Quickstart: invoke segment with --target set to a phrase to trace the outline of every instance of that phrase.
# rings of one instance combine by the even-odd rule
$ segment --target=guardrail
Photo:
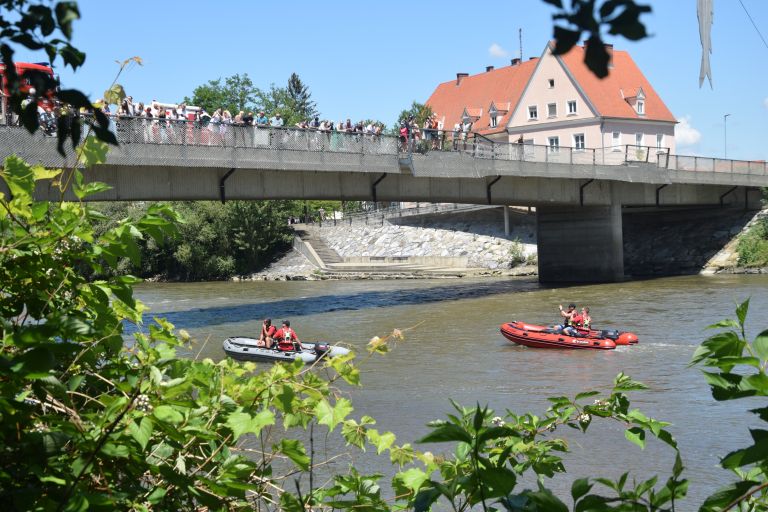
[[[596,166],[644,165],[673,170],[759,175],[768,175],[768,164],[764,161],[727,160],[695,156],[671,155],[668,148],[628,145],[603,148],[581,148],[501,142],[493,141],[479,134],[436,130],[422,130],[408,137],[371,133],[269,126],[265,125],[247,126],[234,124],[138,117],[111,117],[112,129],[122,145],[137,144],[227,147],[396,156],[428,155],[433,152],[461,153],[479,159],[493,159],[522,162]],[[24,130],[18,126],[3,128]]]

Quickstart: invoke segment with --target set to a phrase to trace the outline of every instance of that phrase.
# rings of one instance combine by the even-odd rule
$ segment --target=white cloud
[[[503,58],[507,57],[509,55],[507,51],[497,43],[493,43],[488,50],[489,53],[492,57]]]
[[[690,124],[690,116],[684,116],[679,121],[675,128],[675,141],[678,146],[692,146],[697,144],[701,139],[701,133]]]
[[[767,98],[766,97],[764,101],[764,105],[767,109],[768,107],[768,97]]]

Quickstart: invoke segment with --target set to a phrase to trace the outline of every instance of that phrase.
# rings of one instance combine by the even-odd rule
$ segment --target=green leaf
[[[106,163],[109,149],[108,145],[95,137],[89,136],[82,145],[81,159],[81,163],[87,167],[91,167],[95,165]]]
[[[529,500],[537,505],[536,510],[551,512],[568,512],[568,507],[548,489],[542,487],[539,491],[534,492],[530,491],[525,493]]]
[[[375,446],[377,450],[377,454],[380,454],[390,447],[394,442],[396,438],[395,434],[391,432],[386,432],[381,434],[375,429],[369,429],[366,434],[366,436],[371,443]]]
[[[137,441],[143,450],[145,450],[153,431],[154,425],[152,421],[149,417],[143,417],[138,425],[133,420],[128,426],[129,434]]]
[[[473,440],[472,435],[459,426],[454,424],[444,424],[439,426],[418,441],[420,443],[434,443],[458,441],[466,443],[471,445]]]
[[[587,494],[591,489],[593,485],[590,483],[589,478],[581,478],[574,481],[572,485],[571,494],[575,503],[583,496]]]
[[[298,467],[304,471],[309,471],[310,458],[307,454],[304,446],[299,440],[293,439],[284,439],[280,441],[279,451],[291,459]]]
[[[236,411],[229,414],[226,421],[227,426],[233,431],[234,439],[237,440],[242,435],[246,433],[252,433],[258,435],[263,427],[269,425],[273,425],[275,421],[274,414],[271,410],[266,409],[253,416],[245,412],[244,413],[241,408]]]
[[[126,96],[125,90],[122,85],[118,84],[113,84],[109,89],[104,92],[103,98],[108,104],[119,105]]]
[[[644,449],[645,447],[645,430],[639,427],[632,427],[625,430],[625,438]]]
[[[421,487],[424,482],[428,480],[428,476],[425,472],[418,468],[411,468],[404,472],[396,473],[395,479],[406,488],[416,493]]]
[[[752,446],[729,453],[721,462],[721,466],[726,469],[731,469],[747,465],[761,461],[763,462],[768,460],[768,438],[764,438],[759,440]]]
[[[399,447],[397,445],[390,449],[390,459],[392,463],[397,464],[402,467],[402,466],[411,462],[415,456],[415,453],[413,449],[410,444],[407,443]]]
[[[127,458],[130,456],[130,452],[129,448],[125,445],[121,444],[115,444],[111,442],[105,442],[101,449],[101,452],[111,457],[123,458]]]
[[[768,360],[768,330],[764,330],[757,336],[753,342],[753,346],[754,350],[758,357],[764,360]]]
[[[741,481],[732,483],[727,486],[720,489],[715,493],[709,496],[704,502],[699,510],[701,512],[719,512],[728,505],[746,493],[761,482],[749,481]]]
[[[318,419],[318,423],[321,424],[327,425],[331,431],[353,411],[353,408],[351,402],[345,398],[337,399],[335,406],[331,406],[329,402],[324,399],[317,403],[315,409],[315,413]]]
[[[597,391],[589,391],[585,392],[579,393],[574,397],[576,401],[586,398],[598,395],[601,394]]]
[[[184,421],[184,417],[175,407],[167,405],[160,405],[154,409],[153,414],[159,421],[176,425],[180,424]]]
[[[736,307],[736,314],[740,325],[744,325],[749,307],[750,299],[747,299]]]

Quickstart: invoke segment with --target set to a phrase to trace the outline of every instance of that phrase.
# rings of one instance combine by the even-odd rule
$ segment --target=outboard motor
[[[327,344],[323,344],[317,343],[314,348],[314,352],[318,359],[324,355],[330,350],[330,346]]]
[[[601,333],[601,337],[609,339],[616,341],[618,339],[619,335],[619,334],[618,330],[602,330]]]

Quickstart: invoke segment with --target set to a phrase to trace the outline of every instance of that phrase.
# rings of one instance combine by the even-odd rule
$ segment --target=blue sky
[[[102,0],[80,0],[82,19],[75,24],[74,44],[88,54],[85,66],[76,74],[59,69],[64,86],[81,88],[96,100],[111,82],[117,70],[116,61],[140,55],[145,65],[127,70],[119,80],[136,100],[176,102],[207,80],[247,72],[257,86],[284,85],[293,71],[307,84],[324,118],[377,118],[390,124],[414,100],[425,101],[438,83],[455,78],[455,72],[481,73],[487,65],[503,66],[519,53],[518,29],[523,28],[523,58],[540,55],[552,32],[552,7],[539,0],[517,0],[473,2],[420,1],[290,2],[231,1],[214,3],[176,0],[119,2]],[[711,58],[714,88],[697,85],[701,55],[695,0],[647,0],[654,12],[642,18],[653,37],[637,42],[606,36],[616,49],[628,50],[678,120],[678,153],[722,157],[725,149],[724,114],[731,114],[727,121],[727,155],[737,159],[768,159],[768,50],[737,0],[715,0]],[[768,0],[742,0],[764,37],[768,38]],[[17,60],[33,60],[29,54],[18,53]]]

